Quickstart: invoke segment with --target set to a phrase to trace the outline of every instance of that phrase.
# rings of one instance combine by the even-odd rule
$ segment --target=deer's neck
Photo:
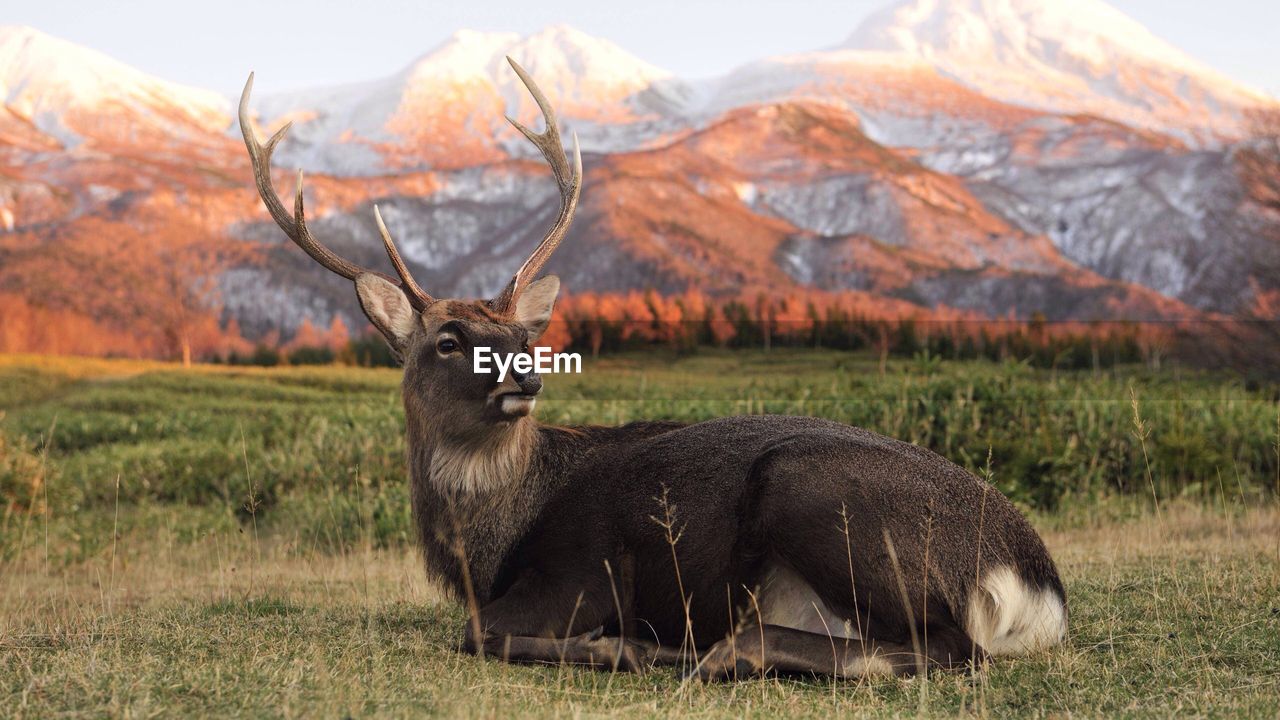
[[[537,423],[525,418],[493,436],[464,443],[410,422],[409,443],[413,508],[428,572],[461,600],[464,596],[464,566],[479,602],[485,602],[506,556],[533,523],[552,492],[552,481],[539,459],[543,448]]]
[[[441,435],[426,438],[426,461],[424,469],[428,480],[436,492],[446,497],[459,499],[472,496],[507,492],[523,484],[529,472],[538,448],[538,434],[536,424],[529,419],[523,419],[512,426],[480,438],[456,439]]]

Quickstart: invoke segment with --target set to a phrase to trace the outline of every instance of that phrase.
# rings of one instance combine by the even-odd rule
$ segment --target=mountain
[[[499,110],[517,110],[525,120],[537,115],[502,58],[509,54],[526,66],[559,101],[562,118],[578,132],[586,152],[627,151],[666,142],[739,106],[801,100],[832,102],[857,110],[872,137],[887,144],[921,147],[1006,129],[1007,124],[1038,114],[1090,114],[1165,133],[1198,146],[1214,146],[1242,136],[1244,112],[1257,106],[1275,106],[1274,98],[1232,81],[1173,47],[1101,0],[908,0],[871,15],[838,47],[750,62],[722,77],[693,81],[677,78],[610,43],[562,25],[529,36],[461,31],[395,75],[373,82],[264,97],[258,105],[264,123],[295,119],[295,142],[282,151],[281,160],[316,171],[358,175],[412,169],[461,167],[521,151],[520,140],[501,119]]]
[[[930,170],[865,136],[853,112],[820,103],[786,103],[733,110],[711,125],[659,148],[587,157],[582,198],[574,225],[547,267],[572,291],[624,292],[645,287],[672,294],[694,289],[716,296],[781,292],[803,287],[832,291],[860,291],[921,307],[948,307],[989,316],[1146,319],[1195,316],[1196,310],[1138,285],[1108,279],[1068,261],[1045,235],[1029,233],[991,211],[956,177]],[[370,219],[376,201],[416,278],[432,292],[448,296],[492,296],[551,222],[558,196],[542,164],[508,160],[481,168],[432,173],[436,188],[426,196],[388,187],[311,223],[314,233],[345,257],[374,268],[386,263]],[[359,316],[349,284],[321,273],[267,221],[252,226],[249,236],[272,244],[271,267],[239,270],[226,275],[224,289],[244,327],[257,331],[301,321],[299,306],[323,324],[336,314],[353,323]]]
[[[930,66],[985,95],[1003,101],[1061,113],[1091,113],[1143,128],[1163,130],[1200,144],[1241,137],[1243,111],[1257,105],[1275,105],[1275,99],[1229,79],[1163,41],[1135,21],[1101,0],[906,0],[869,16],[840,48],[899,53]]]
[[[574,293],[697,290],[722,299],[809,292],[851,292],[895,310],[1063,320],[1204,318],[1237,311],[1280,283],[1265,257],[1279,223],[1240,180],[1239,158],[1252,147],[1229,139],[1248,94],[1205,70],[1095,2],[1071,19],[1053,0],[910,2],[870,18],[845,47],[761,59],[709,80],[687,81],[653,66],[608,42],[560,25],[528,36],[460,31],[401,71],[366,83],[271,95],[269,78],[260,78],[255,117],[263,133],[290,119],[296,127],[277,154],[277,187],[287,195],[295,166],[307,169],[307,213],[315,235],[357,264],[388,269],[371,218],[377,202],[409,265],[431,293],[483,297],[497,290],[549,226],[558,196],[544,162],[501,116],[541,127],[536,108],[504,59],[509,54],[530,70],[556,107],[564,131],[581,137],[586,175],[577,221],[549,266]],[[248,163],[225,97],[160,81],[89,50],[22,28],[0,29],[0,76],[6,104],[0,111],[0,311],[10,299],[98,328],[110,353],[165,347],[197,298],[213,297],[248,338],[288,336],[303,324],[364,326],[349,283],[320,270],[271,223],[253,190]],[[1126,92],[1103,93],[1075,60],[1090,47]],[[1057,83],[1064,89],[1046,100],[1034,94]],[[35,338],[51,321],[27,322]],[[1071,32],[1055,41],[1052,19]],[[169,309],[165,292],[188,298]]]
[[[694,96],[698,99],[684,107],[688,115],[708,122],[730,110],[745,106],[786,102],[820,102],[856,111],[869,135],[885,145],[919,148],[966,142],[1007,131],[1011,126],[1042,113],[994,100],[947,77],[928,64],[899,54],[857,51],[823,51],[768,58],[739,67],[724,77],[699,86]]]
[[[661,85],[675,82],[670,74],[639,59],[612,43],[561,24],[526,37],[511,33],[456,32],[445,42],[393,76],[366,83],[268,96],[256,105],[262,122],[274,124],[293,119],[292,141],[281,150],[281,161],[318,171],[350,175],[422,169],[455,169],[532,151],[503,118],[506,113],[529,125],[539,121],[539,111],[504,59],[509,56],[521,63],[555,102],[561,121],[577,130],[586,151],[631,147],[659,132],[664,113],[675,101],[664,97]]]
[[[952,307],[989,316],[1005,313],[1024,318],[1040,312],[1052,319],[1106,316],[1121,312],[1132,318],[1161,317],[1191,311],[1144,288],[1108,281],[1065,260],[1047,238],[1026,233],[991,212],[956,178],[931,171],[865,136],[855,113],[823,104],[786,103],[731,111],[712,126],[659,150],[616,155],[597,176],[609,201],[587,216],[582,242],[629,250],[634,267],[669,267],[668,282],[649,282],[675,291],[693,287],[724,293],[745,287],[755,292],[776,292],[791,285],[834,291],[864,291],[929,307]],[[726,268],[708,280],[704,267]],[[564,272],[573,272],[573,261],[563,261]]]
[[[28,123],[33,131],[49,136],[68,149],[84,144],[100,149],[152,141],[168,144],[202,142],[210,135],[222,132],[230,121],[228,100],[215,93],[159,80],[97,52],[45,34],[28,27],[0,26],[0,93],[10,119]]]
[[[147,195],[160,188],[183,192],[207,187],[214,176],[245,164],[227,130],[231,122],[229,100],[214,92],[182,86],[155,78],[97,52],[27,27],[0,26],[0,141],[0,227],[10,230],[36,224],[56,224],[98,212],[130,195]]]
[[[1108,278],[1139,284],[1205,309],[1228,312],[1250,300],[1252,289],[1236,277],[1237,270],[1251,268],[1268,243],[1266,233],[1242,227],[1239,219],[1259,213],[1240,188],[1234,156],[1247,111],[1260,107],[1280,111],[1275,99],[1234,82],[1182,53],[1105,3],[1050,0],[908,0],[871,15],[840,47],[749,62],[703,90],[703,115],[713,118],[733,108],[756,103],[815,101],[855,110],[869,138],[908,151],[925,167],[962,178],[988,208],[1026,233],[1049,237],[1068,260]]]
[[[1267,233],[1248,227],[1247,219],[1261,211],[1242,189],[1234,150],[1190,150],[1173,140],[1106,121],[1081,116],[1040,118],[975,147],[925,156],[921,162],[961,177],[985,206],[1027,233],[1047,236],[1066,258],[1103,276],[1141,285],[1206,310],[1229,313],[1250,301],[1252,290],[1242,276],[1271,273],[1258,263],[1274,241]],[[1263,282],[1270,285],[1280,280],[1272,276]]]

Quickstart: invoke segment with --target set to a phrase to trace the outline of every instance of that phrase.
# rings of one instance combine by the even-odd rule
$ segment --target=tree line
[[[555,320],[538,344],[595,357],[622,352],[661,350],[682,354],[696,353],[700,348],[759,349],[811,347],[874,353],[883,365],[892,357],[969,360],[978,359],[1023,361],[1038,367],[1067,369],[1096,368],[1143,362],[1157,368],[1172,349],[1177,333],[1170,325],[1127,322],[1053,322],[1038,314],[1028,319],[994,320],[956,311],[918,311],[906,316],[889,315],[882,300],[860,293],[792,293],[781,296],[760,294],[753,298],[712,299],[695,290],[677,295],[661,295],[655,292],[568,295],[559,301]],[[340,319],[323,332],[307,323],[286,343],[274,336],[252,347],[209,358],[216,362],[261,365],[342,363],[352,365],[389,366],[396,362],[377,334],[366,333],[348,337]]]

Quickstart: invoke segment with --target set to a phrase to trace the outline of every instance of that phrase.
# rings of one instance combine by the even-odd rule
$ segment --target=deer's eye
[[[440,354],[445,355],[453,353],[459,350],[459,345],[457,341],[451,338],[445,338],[438,341],[437,345],[437,349]]]

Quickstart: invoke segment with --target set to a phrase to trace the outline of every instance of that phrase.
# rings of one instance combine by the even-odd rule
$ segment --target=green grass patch
[[[685,357],[638,355],[587,361],[583,374],[549,377],[539,417],[560,424],[618,424],[639,419],[673,419],[691,422],[732,414],[777,413],[812,415],[846,422],[927,447],[976,472],[984,468],[990,451],[995,481],[1004,492],[1027,507],[1053,511],[1068,497],[1074,502],[1122,494],[1201,497],[1255,500],[1280,487],[1276,445],[1280,410],[1275,388],[1250,388],[1227,375],[1120,368],[1103,373],[1036,370],[1017,363],[896,361],[881,375],[875,358],[836,351],[776,350],[772,352],[707,352]],[[49,479],[41,490],[57,508],[103,507],[119,500],[240,506],[253,501],[266,516],[288,496],[299,493],[333,497],[358,484],[384,491],[404,484],[403,420],[397,371],[315,367],[270,369],[206,368],[188,371],[155,364],[14,357],[0,360],[0,430],[13,446],[49,456]],[[4,480],[8,501],[21,501],[21,479]],[[1138,436],[1134,399],[1145,436]]]

